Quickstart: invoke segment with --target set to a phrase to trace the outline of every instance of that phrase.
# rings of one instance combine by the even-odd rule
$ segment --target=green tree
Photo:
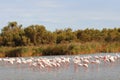
[[[3,39],[2,38],[3,42],[3,45],[6,46],[21,46],[22,44],[22,37],[24,34],[24,30],[20,27],[22,27],[22,25],[18,25],[17,22],[9,22],[8,25],[3,28],[2,31],[1,35]]]
[[[55,35],[54,34],[50,32],[45,29],[45,26],[41,25],[30,25],[32,26],[28,26],[28,27],[24,29],[25,33],[25,35],[29,38],[31,43],[34,45],[47,44],[56,42],[55,41]]]

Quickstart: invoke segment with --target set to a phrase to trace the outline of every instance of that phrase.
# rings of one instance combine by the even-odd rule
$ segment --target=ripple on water
[[[97,66],[98,65],[88,65],[90,66],[86,69],[82,67],[79,67],[76,69],[75,70],[73,64],[70,64],[69,67],[57,69],[45,70],[40,70],[38,69],[34,70],[30,68],[26,68],[26,67],[19,68],[19,66],[9,65],[7,65],[7,66],[2,63],[0,63],[0,80],[120,80],[120,60],[116,61],[116,62],[111,64],[111,63],[104,64],[104,63]],[[99,55],[101,54],[93,54],[95,55],[93,55],[91,56]],[[51,58],[50,56],[46,58]],[[73,58],[73,56],[71,56],[69,57]],[[103,55],[108,55],[106,54],[102,54]],[[84,56],[88,56],[86,55],[81,55]],[[113,54],[112,54],[110,55],[115,55]],[[52,58],[54,57],[53,55]]]

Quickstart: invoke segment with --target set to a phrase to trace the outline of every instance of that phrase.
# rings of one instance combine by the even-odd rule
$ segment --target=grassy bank
[[[115,52],[113,53],[120,52],[120,43],[116,42],[109,43],[95,42],[87,42],[85,43],[76,43],[62,44],[58,44],[46,45],[42,45],[38,47],[39,46],[35,47],[37,46],[32,46],[16,47],[0,47],[0,57],[26,57],[35,56],[50,55],[70,55],[81,54],[100,53],[110,53]]]

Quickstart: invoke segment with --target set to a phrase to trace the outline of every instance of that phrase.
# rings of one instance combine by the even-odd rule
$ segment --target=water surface
[[[0,65],[0,80],[120,80],[120,60],[115,61],[117,62],[111,63],[106,63],[108,64],[103,63],[99,65],[89,65],[89,67],[87,68],[81,67],[77,67],[79,68],[75,69],[73,64],[72,63],[67,67],[60,68],[58,69],[44,70],[32,69],[27,66],[27,67],[25,66],[7,65],[1,62]],[[108,55],[106,54],[93,54],[90,56],[101,55]],[[47,56],[47,58],[53,58],[57,56],[55,56]],[[75,56],[66,56],[72,58]],[[82,56],[89,56],[87,55],[79,55]],[[113,55],[115,54],[111,54],[109,55]]]

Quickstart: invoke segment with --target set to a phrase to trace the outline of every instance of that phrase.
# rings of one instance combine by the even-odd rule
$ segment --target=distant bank
[[[118,42],[107,43],[97,42],[87,42],[85,43],[74,43],[58,44],[45,45],[37,46],[29,46],[13,47],[0,47],[0,57],[24,57],[39,56],[58,55],[69,55],[84,54],[100,53],[116,53],[120,52],[120,43]]]
[[[70,28],[63,29],[57,30],[52,32],[47,30],[46,29],[44,25],[31,25],[23,28],[22,25],[18,25],[17,22],[10,22],[1,30],[0,37],[0,57],[28,57],[33,56],[52,55],[67,55],[82,54],[101,53],[103,53],[120,52],[120,28],[108,29],[105,28],[101,30],[95,29],[90,29],[88,28],[84,30],[79,29],[75,31],[74,31]]]

